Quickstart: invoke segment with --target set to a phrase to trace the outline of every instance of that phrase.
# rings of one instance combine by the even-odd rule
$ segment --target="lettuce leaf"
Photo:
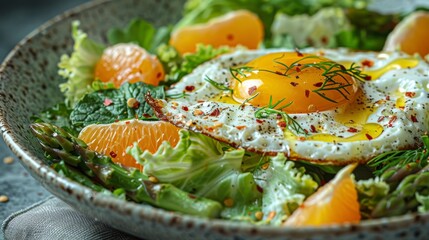
[[[62,55],[61,59],[58,65],[59,69],[58,73],[68,81],[60,85],[60,90],[65,94],[67,105],[74,106],[84,95],[93,91],[91,84],[94,79],[94,72],[95,66],[102,54],[105,46],[88,38],[87,34],[83,32],[79,29],[79,22],[75,20],[72,24],[72,36],[74,40],[74,49],[71,55]]]
[[[422,195],[417,192],[416,195],[416,200],[421,204],[418,207],[418,212],[422,213],[429,212],[429,195]]]
[[[155,119],[152,108],[145,102],[145,95],[149,90],[153,97],[162,99],[165,98],[164,88],[161,86],[157,87],[140,82],[132,84],[128,83],[123,84],[119,89],[111,89],[98,91],[88,94],[80,101],[76,105],[70,115],[71,122],[75,128],[80,129],[90,124],[99,124],[112,123],[118,120],[122,120],[135,118],[144,119]],[[133,97],[138,103],[133,107],[128,106],[127,101]]]
[[[117,28],[112,28],[107,34],[109,42],[113,45],[119,43],[134,43],[147,50],[152,53],[156,53],[156,48],[162,44],[168,43],[170,36],[171,31],[171,27],[161,27],[157,29],[150,23],[142,19],[134,19],[130,21],[127,27],[123,29]]]
[[[242,218],[236,214],[242,215],[247,214],[247,210],[253,208],[257,208],[261,195],[251,172],[242,172],[241,168],[242,162],[245,152],[243,149],[233,149],[207,136],[189,131],[181,130],[179,143],[173,148],[168,142],[164,142],[159,148],[157,152],[153,154],[147,151],[143,151],[136,145],[127,151],[144,167],[144,174],[155,177],[161,182],[166,183],[170,183],[185,191],[200,197],[204,197],[221,202],[228,200],[232,200],[232,206],[228,206],[221,216],[227,218]]]
[[[257,183],[263,190],[262,203],[262,212],[265,213],[264,220],[274,225],[279,225],[299,207],[304,202],[305,198],[312,194],[318,188],[318,184],[310,175],[306,174],[305,169],[302,167],[296,168],[294,161],[287,161],[286,157],[282,154],[278,154],[276,157],[272,157],[269,166],[266,168],[261,168],[255,172],[255,179],[258,179]],[[270,213],[275,213],[274,217],[270,216]]]

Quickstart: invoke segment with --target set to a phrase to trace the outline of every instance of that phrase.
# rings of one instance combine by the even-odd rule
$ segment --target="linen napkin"
[[[59,199],[54,197],[50,197],[25,209],[19,211],[9,216],[4,222],[2,228],[5,240],[25,239],[28,240],[54,240],[58,239],[79,240],[85,239],[92,240],[110,239],[121,240],[133,240],[137,238],[112,228],[101,222],[88,217],[74,209]]]

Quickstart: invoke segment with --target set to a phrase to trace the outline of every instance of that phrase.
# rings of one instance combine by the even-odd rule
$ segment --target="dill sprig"
[[[243,106],[252,100],[260,94],[259,92],[258,92],[254,94],[248,98],[244,100],[240,106],[240,108],[245,107]]]
[[[234,90],[226,86],[215,81],[207,76],[206,75],[204,80],[208,82],[213,86],[218,89],[222,91],[227,91],[231,93],[232,95]]]
[[[253,71],[266,72],[290,78],[290,74],[298,72],[311,67],[323,70],[322,74],[324,80],[318,88],[311,91],[328,101],[336,103],[334,99],[328,97],[325,93],[327,91],[336,91],[342,95],[345,99],[349,100],[348,96],[352,94],[346,89],[354,84],[344,76],[348,75],[362,81],[367,80],[369,76],[362,73],[359,66],[353,63],[347,68],[340,64],[333,61],[323,61],[311,63],[302,63],[303,60],[308,59],[321,59],[321,57],[314,55],[305,56],[293,62],[289,65],[280,61],[285,55],[284,53],[279,57],[272,59],[274,63],[279,65],[279,71],[275,71],[268,69],[258,69],[248,66],[244,66],[236,68],[230,68],[230,72],[235,79],[241,82],[238,76],[246,77],[246,73]],[[346,81],[346,83],[339,82],[334,79],[338,76]]]
[[[187,96],[188,96],[190,95],[184,92],[180,92],[182,93],[176,93],[168,94],[167,93],[166,98],[175,99],[183,98]]]
[[[375,169],[374,174],[378,176],[382,175],[385,171],[393,167],[399,168],[406,167],[411,163],[415,163],[421,168],[422,168],[428,165],[429,151],[429,139],[428,135],[422,135],[423,147],[413,150],[399,150],[387,152],[379,155],[372,159],[368,162],[368,166],[369,166]]]
[[[367,77],[360,71],[360,67],[355,65],[354,63],[348,68],[346,68],[342,65],[338,63],[331,61],[324,61],[316,63],[308,63],[304,64],[299,68],[302,70],[306,68],[313,67],[323,70],[323,72],[321,75],[325,77],[324,81],[321,86],[317,89],[312,91],[328,101],[336,103],[336,101],[326,96],[325,91],[336,91],[342,95],[346,100],[349,100],[348,96],[350,93],[346,88],[353,85],[343,74],[362,80]],[[345,80],[346,84],[338,82],[333,78],[338,76]]]
[[[268,118],[269,116],[276,115],[276,116],[280,115],[281,117],[285,122],[288,129],[296,133],[296,134],[307,135],[306,131],[305,131],[297,121],[291,117],[285,112],[284,113],[283,109],[289,106],[293,103],[292,101],[282,106],[278,107],[285,99],[285,98],[282,99],[273,104],[272,97],[271,95],[270,97],[269,104],[266,106],[259,109],[255,112],[255,117],[260,119],[261,118]]]
[[[242,67],[233,68],[229,68],[230,72],[234,79],[241,83],[241,81],[237,76],[239,75],[243,77],[246,77],[246,72],[250,72],[250,71],[254,70],[254,68],[249,66],[240,66]]]

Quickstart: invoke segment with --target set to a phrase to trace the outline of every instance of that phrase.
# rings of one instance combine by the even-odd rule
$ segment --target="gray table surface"
[[[0,9],[0,61],[1,63],[13,47],[30,32],[51,18],[66,10],[88,1],[89,0],[68,0],[64,1],[52,0],[40,0],[36,1],[30,0],[15,0],[13,1],[2,1]],[[0,203],[0,225],[10,214],[33,204],[52,195],[47,191],[23,168],[18,160],[5,144],[1,134],[0,135],[0,195],[8,195],[9,201],[5,203]],[[14,158],[13,164],[4,164],[3,159],[10,156]],[[4,238],[0,232],[0,239]]]

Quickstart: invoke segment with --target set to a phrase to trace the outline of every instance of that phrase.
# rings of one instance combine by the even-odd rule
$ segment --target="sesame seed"
[[[149,181],[154,183],[158,183],[160,181],[154,176],[149,176],[148,179]]]
[[[134,106],[137,101],[135,98],[129,98],[127,101],[127,106],[131,108],[134,107]]]
[[[9,156],[4,158],[3,159],[4,164],[12,164],[14,161],[13,157]]]
[[[5,203],[9,201],[9,198],[5,195],[0,195],[0,201],[1,203]]]
[[[260,220],[262,220],[263,216],[263,212],[261,211],[257,211],[255,214],[255,218],[259,221]]]

